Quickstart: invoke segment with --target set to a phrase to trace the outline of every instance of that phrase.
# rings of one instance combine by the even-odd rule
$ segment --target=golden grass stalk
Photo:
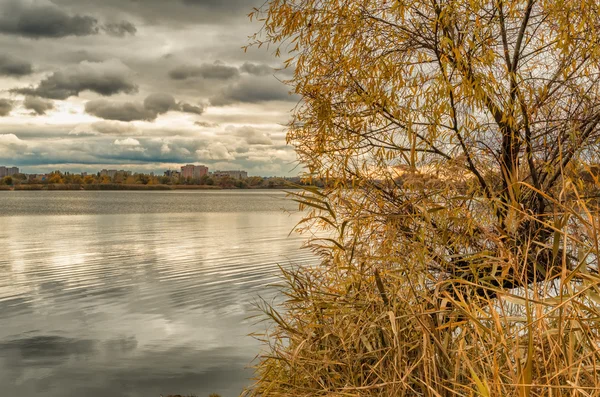
[[[516,282],[524,276],[529,254],[538,241],[533,238],[522,242],[520,250],[495,250],[494,255],[473,257],[467,266],[478,277],[443,277],[431,267],[432,251],[418,240],[398,244],[390,251],[385,237],[363,245],[350,237],[360,229],[348,232],[349,222],[336,221],[324,203],[326,197],[313,194],[307,202],[311,207],[320,206],[321,223],[338,225],[339,238],[321,240],[316,246],[323,256],[322,266],[284,271],[281,289],[286,299],[278,308],[265,304],[261,308],[273,325],[261,338],[267,349],[256,364],[256,383],[244,393],[247,397],[270,396],[512,396],[519,397],[600,396],[600,277],[598,273],[597,219],[582,202],[579,208],[564,208],[555,202],[556,213],[547,218],[561,220],[577,217],[577,229],[564,222],[555,224],[556,240],[554,267],[534,282]],[[485,280],[478,266],[497,270],[490,272],[495,281]],[[494,241],[494,231],[484,236],[497,247],[502,247],[503,241]],[[567,252],[578,252],[577,261],[567,260]],[[450,215],[437,211],[437,224]],[[501,288],[508,279],[515,288]],[[521,222],[527,221],[527,214],[521,214]]]

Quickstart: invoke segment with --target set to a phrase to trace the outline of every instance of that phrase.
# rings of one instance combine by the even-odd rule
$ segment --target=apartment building
[[[207,176],[209,171],[208,167],[202,165],[196,166],[198,165],[192,165],[188,164],[188,165],[181,167],[181,176],[186,179],[189,178],[198,179],[204,176]]]
[[[16,174],[19,174],[19,168],[15,167],[12,167],[0,166],[0,178],[3,178],[7,176],[12,176]]]
[[[236,170],[232,171],[215,171],[212,176],[219,177],[229,177],[233,179],[247,179],[249,174],[245,171],[239,170]]]

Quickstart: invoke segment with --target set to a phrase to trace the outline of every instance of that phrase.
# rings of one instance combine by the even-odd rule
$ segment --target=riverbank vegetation
[[[255,176],[244,179],[235,179],[227,176],[223,177],[215,177],[205,176],[197,179],[162,176],[156,176],[148,174],[134,174],[130,175],[118,173],[113,177],[98,175],[85,175],[56,172],[39,177],[20,174],[6,177],[0,180],[0,190],[130,190],[170,190],[177,189],[200,190],[227,189],[279,189],[289,187],[293,185],[303,185],[303,181],[298,178],[286,178],[270,177],[266,178]]]
[[[327,181],[324,189],[309,188],[292,194],[308,212],[299,228],[301,232],[327,231],[330,238],[313,239],[309,245],[322,259],[321,267],[285,271],[281,290],[286,300],[281,306],[261,305],[273,325],[261,338],[266,352],[256,362],[256,383],[245,392],[250,396],[600,396],[600,308],[598,175],[600,131],[600,5],[595,0],[457,0],[441,1],[329,0],[271,0],[250,15],[264,24],[252,44],[272,48],[295,72],[287,84],[303,99],[293,111],[288,137],[309,171],[305,179],[318,178]]]

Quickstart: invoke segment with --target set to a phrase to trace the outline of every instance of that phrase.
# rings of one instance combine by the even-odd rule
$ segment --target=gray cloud
[[[11,76],[17,77],[29,75],[33,73],[33,68],[30,62],[14,58],[10,56],[6,55],[0,55],[0,75]]]
[[[217,62],[213,64],[204,64],[200,66],[199,70],[202,77],[207,79],[211,79],[228,80],[236,77],[239,75],[239,71],[236,67],[230,66]]]
[[[0,117],[4,117],[9,115],[13,108],[13,101],[6,99],[0,99]]]
[[[272,145],[273,143],[270,137],[269,137],[262,132],[252,127],[245,126],[240,128],[233,130],[234,136],[242,138],[250,145]]]
[[[120,93],[133,93],[137,92],[137,87],[132,81],[132,74],[129,68],[120,61],[116,60],[111,60],[103,62],[92,62],[84,61],[77,65],[69,67],[63,70],[55,72],[40,82],[38,86],[11,90],[12,92],[26,95],[37,96],[50,99],[64,100],[72,96],[77,96],[84,91],[91,91],[104,96],[108,96]]]
[[[257,175],[281,175],[295,172],[292,164],[296,159],[293,149],[277,142],[272,145],[248,143],[246,137],[253,141],[254,133],[247,134],[242,132],[246,128],[253,128],[266,136],[268,132],[261,128],[249,127],[233,128],[217,131],[213,134],[199,134],[197,128],[187,129],[178,127],[168,128],[161,126],[141,125],[142,131],[128,123],[102,122],[79,126],[80,131],[87,129],[95,134],[67,134],[63,125],[41,133],[37,127],[29,134],[21,127],[15,127],[15,134],[0,135],[0,163],[6,163],[24,167],[26,172],[48,172],[48,165],[59,166],[61,170],[77,172],[84,170],[96,171],[111,164],[125,169],[153,171],[169,168],[166,164],[173,164],[174,168],[186,163],[201,161],[214,169],[230,168],[235,169],[245,169]],[[50,131],[63,129],[63,135],[55,135],[50,148],[47,139],[39,141],[35,136],[46,136]]]
[[[150,121],[155,120],[157,116],[157,113],[146,109],[142,104],[127,102],[112,102],[102,99],[87,102],[85,106],[85,110],[87,113],[103,119],[129,122],[137,120]]]
[[[95,9],[104,14],[112,14],[116,12],[134,14],[148,22],[157,23],[174,23],[181,24],[216,23],[228,20],[247,20],[246,16],[253,8],[263,4],[265,0],[172,0],[168,1],[162,0],[104,0],[100,1],[94,0],[52,0],[57,4],[67,6],[72,9],[84,12],[91,8]]]
[[[123,37],[129,34],[133,36],[137,33],[137,29],[131,22],[127,21],[123,21],[116,23],[109,23],[102,26],[102,30],[108,34],[112,36],[119,37]]]
[[[37,39],[46,37],[51,38],[57,38],[69,36],[80,36],[93,35],[99,33],[98,22],[94,17],[86,15],[70,15],[52,3],[47,1],[13,0],[4,3],[0,10],[2,16],[0,19],[0,32],[6,34],[17,35]]]
[[[137,135],[137,131],[133,125],[127,123],[104,121],[103,121],[92,124],[92,128],[99,132],[100,134],[111,135],[122,135],[126,134],[133,135]]]
[[[194,123],[194,124],[200,127],[207,128],[214,128],[219,126],[219,124],[217,123],[213,123],[205,121],[198,121]]]
[[[260,175],[281,175],[290,173],[293,149],[285,146],[280,127],[289,118],[290,100],[296,100],[272,75],[284,79],[290,75],[267,66],[279,63],[264,49],[241,50],[249,35],[260,28],[260,23],[250,23],[246,16],[253,6],[260,6],[265,0],[0,0],[0,45],[10,61],[22,59],[30,65],[33,73],[11,71],[9,76],[0,78],[1,90],[23,95],[12,99],[13,110],[0,127],[0,163],[22,165],[29,172],[46,172],[51,169],[80,170],[105,168],[109,163],[121,168],[157,171],[172,163],[174,168],[189,162],[211,162],[214,168],[243,168]],[[15,21],[31,9],[49,7],[70,18],[57,32],[18,32]],[[94,20],[94,28],[73,33],[72,17],[88,17]],[[128,138],[138,139],[139,146],[121,146],[113,144],[117,138],[121,143]],[[212,101],[215,105],[236,104],[230,108],[205,110]],[[169,123],[151,123],[167,111]],[[44,112],[49,116],[23,118],[24,113],[37,114]],[[12,22],[12,34],[2,34]],[[96,117],[81,117],[82,110]],[[17,9],[12,12],[4,4],[12,4]],[[57,110],[44,110],[53,104]],[[23,73],[20,82],[13,79]],[[171,95],[149,95],[157,92]]]
[[[126,135],[130,136],[135,135],[141,135],[141,131],[138,130],[135,125],[127,122],[113,121],[103,121],[105,120],[90,124],[84,124],[78,125],[67,134],[70,136],[91,136],[104,135],[121,136]]]
[[[246,73],[259,76],[263,76],[270,75],[274,73],[274,68],[268,65],[264,64],[257,64],[246,62],[240,67],[240,71]]]
[[[61,59],[66,63],[70,64],[75,63],[75,64],[80,63],[84,61],[93,62],[101,62],[107,59],[98,54],[90,52],[89,50],[79,50],[75,51],[69,51],[60,55]]]
[[[185,80],[192,77],[196,77],[200,76],[200,72],[199,67],[187,66],[180,66],[170,71],[169,74],[170,78],[174,80]]]
[[[106,100],[95,100],[87,102],[85,108],[87,113],[103,119],[127,122],[139,120],[140,121],[154,121],[159,115],[164,114],[170,111],[177,111],[196,114],[202,114],[205,108],[196,106],[185,103],[177,103],[172,95],[164,93],[155,93],[147,96],[143,103],[125,102],[113,102]]]
[[[204,107],[196,106],[186,103],[181,103],[180,106],[181,111],[185,113],[188,113],[200,115],[204,113],[205,108]]]
[[[54,103],[51,101],[45,100],[37,97],[27,96],[24,102],[24,107],[27,109],[32,110],[38,115],[45,115],[47,111],[54,109]]]
[[[203,64],[199,66],[181,66],[174,69],[169,72],[169,76],[174,80],[183,80],[194,77],[201,77],[206,79],[227,80],[235,78],[239,76],[239,70],[235,67],[226,65],[220,62],[216,62],[212,64]]]
[[[179,108],[173,96],[163,93],[155,93],[148,96],[144,101],[144,108],[147,110],[156,114],[161,114],[166,113],[171,110],[175,110]]]
[[[173,69],[169,73],[169,77],[174,80],[185,80],[196,77],[200,77],[205,79],[222,80],[229,80],[239,77],[240,73],[244,73],[257,76],[273,75],[274,70],[271,66],[264,64],[258,64],[247,62],[243,64],[240,68],[233,66],[227,65],[219,61],[212,64],[205,63],[199,66],[185,65],[179,66]]]
[[[3,159],[17,158],[17,156],[27,150],[27,145],[24,141],[20,139],[14,134],[0,134],[0,158]],[[2,103],[6,100],[0,100],[0,112],[2,108]]]
[[[273,78],[260,78],[253,77],[243,79],[225,88],[218,94],[210,99],[212,106],[224,106],[236,103],[258,103],[272,101],[296,101],[299,99],[294,95],[290,95],[289,88]]]

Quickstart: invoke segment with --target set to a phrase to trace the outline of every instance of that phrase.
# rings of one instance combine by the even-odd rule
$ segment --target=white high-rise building
[[[19,174],[19,168],[17,167],[12,167],[0,166],[0,178],[3,178],[7,176],[12,176],[18,174]]]

